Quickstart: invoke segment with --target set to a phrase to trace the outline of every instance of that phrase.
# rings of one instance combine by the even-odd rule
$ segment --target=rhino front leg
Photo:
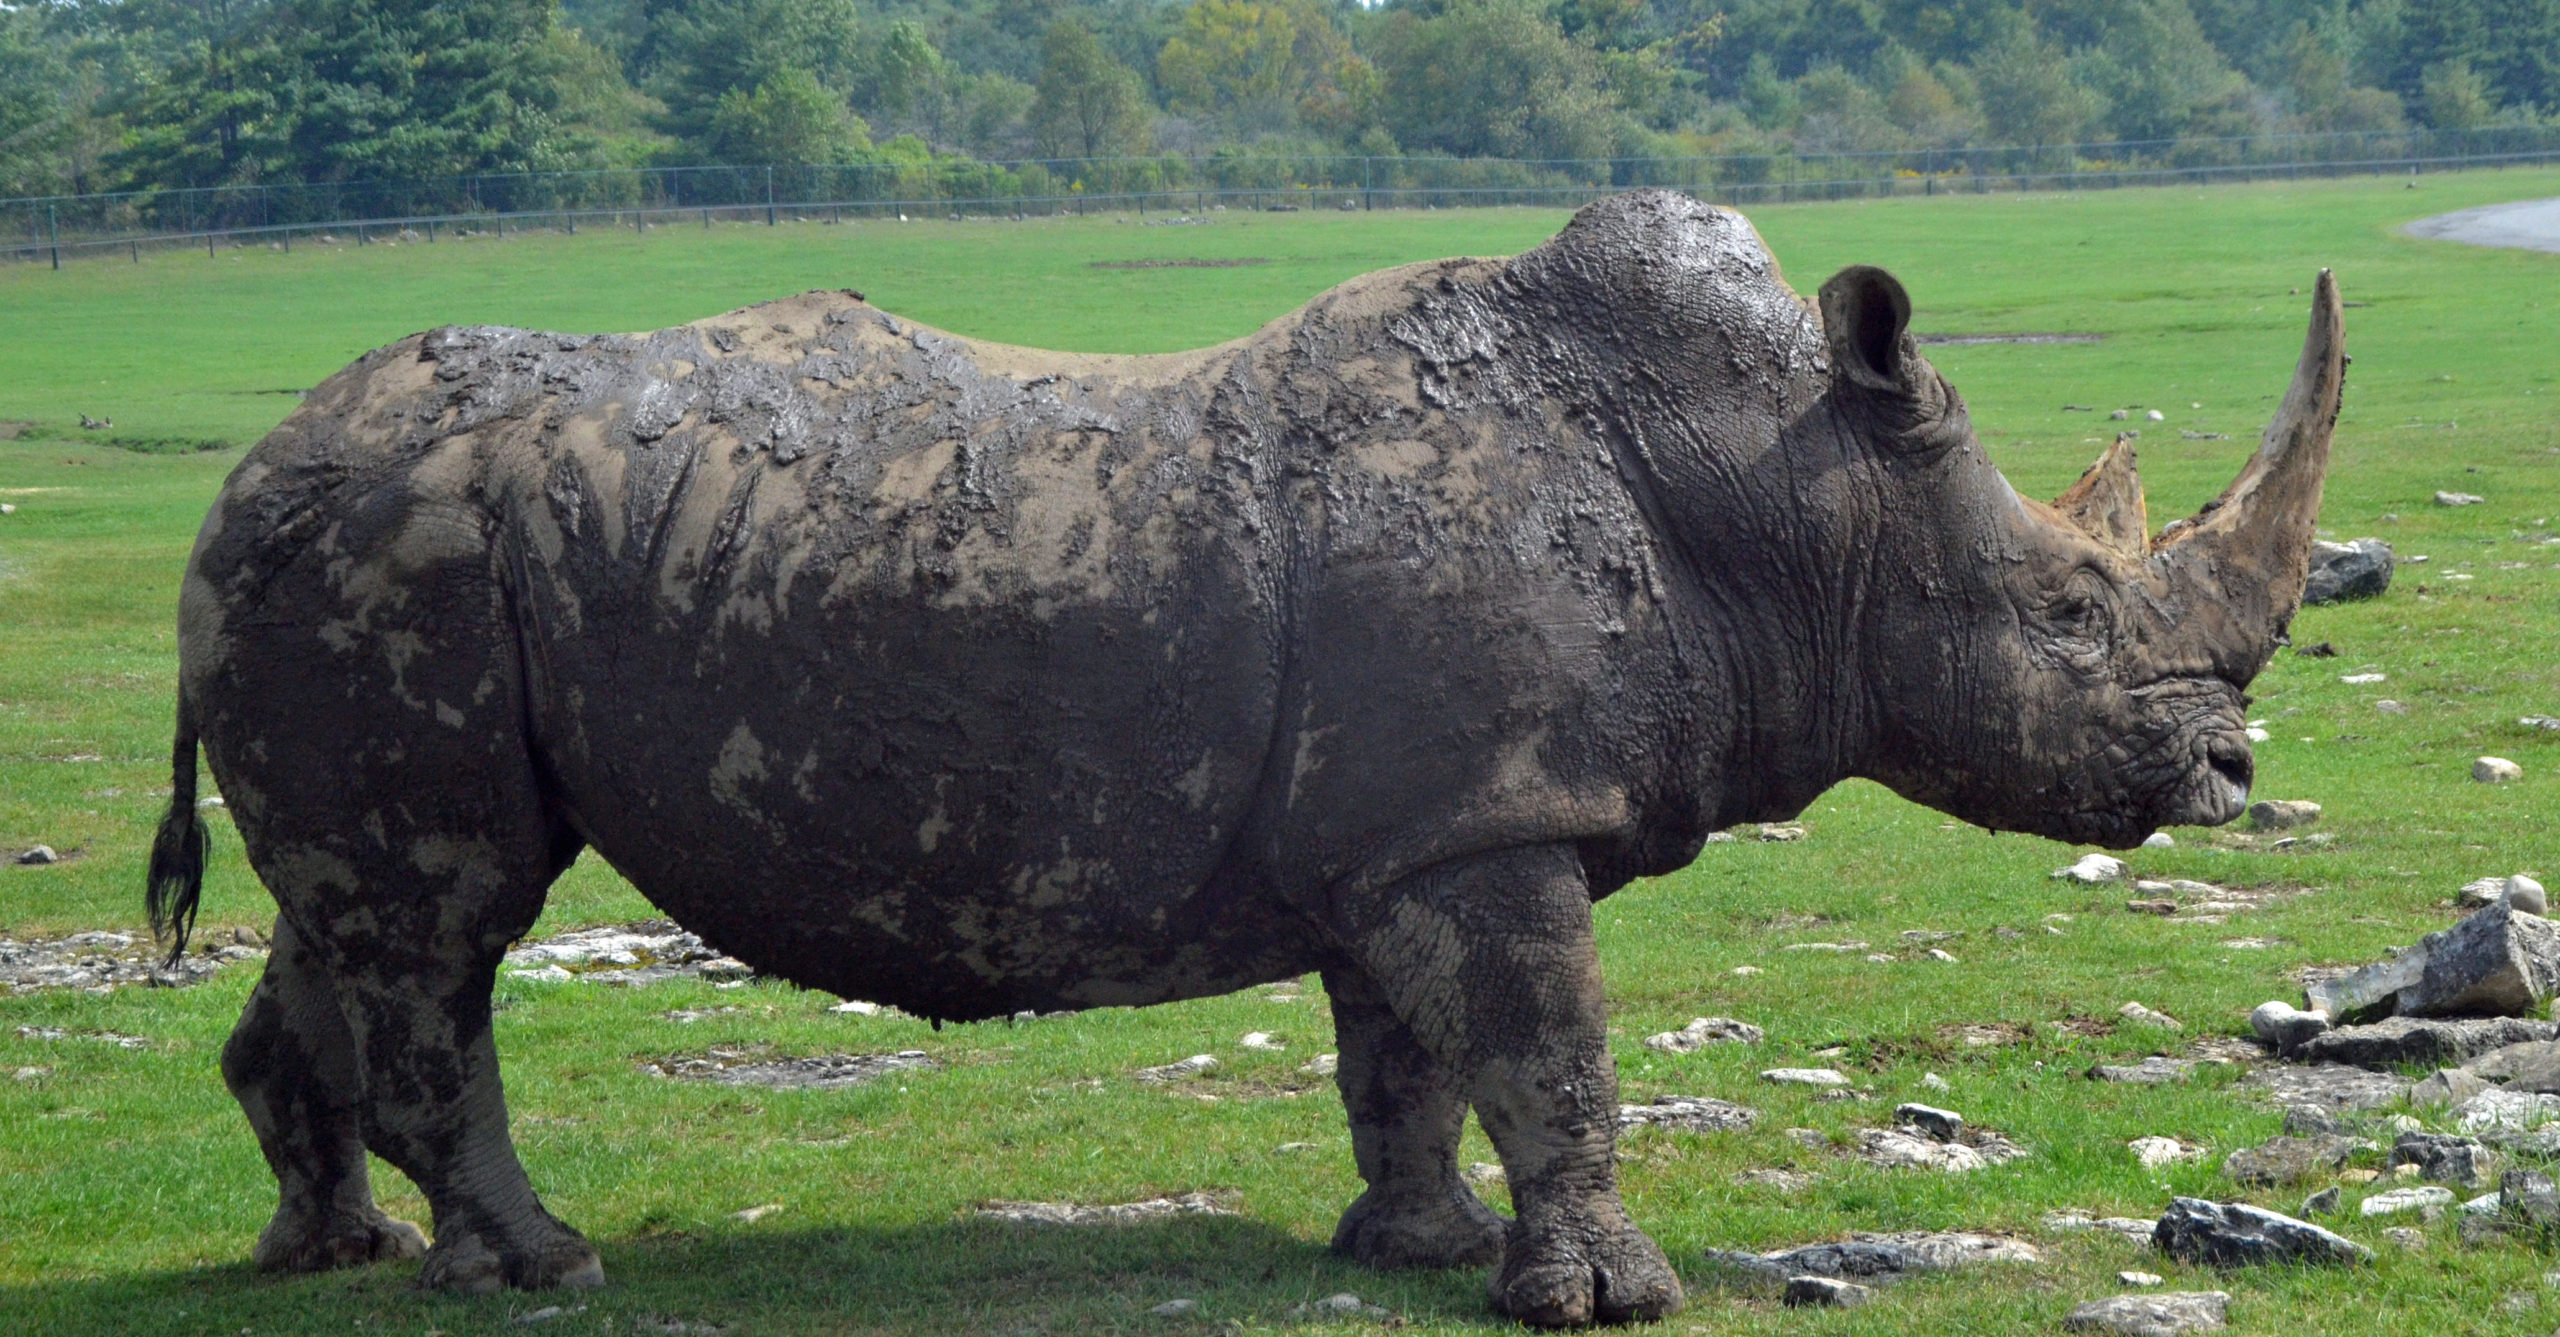
[[[1467,1109],[1456,1074],[1439,1062],[1395,1013],[1386,995],[1364,970],[1345,966],[1323,974],[1337,1033],[1337,1083],[1346,1107],[1359,1171],[1370,1187],[1345,1212],[1332,1239],[1332,1250],[1369,1266],[1387,1269],[1486,1266],[1500,1261],[1507,1223],[1479,1200],[1458,1174],[1456,1157]]]
[[[374,1203],[359,1119],[361,1083],[355,1046],[326,966],[287,919],[278,918],[265,971],[222,1054],[221,1068],[226,1084],[247,1116],[279,1184],[279,1207],[255,1245],[252,1263],[261,1271],[303,1272],[422,1256],[428,1245],[416,1225],[386,1216]]]
[[[1491,1282],[1492,1303],[1505,1315],[1540,1327],[1658,1319],[1682,1307],[1683,1290],[1662,1251],[1630,1222],[1615,1186],[1616,1081],[1605,1037],[1605,1011],[1586,882],[1570,847],[1542,846],[1470,856],[1377,890],[1337,901],[1338,932],[1417,1040],[1452,1073],[1501,1155],[1517,1214]]]

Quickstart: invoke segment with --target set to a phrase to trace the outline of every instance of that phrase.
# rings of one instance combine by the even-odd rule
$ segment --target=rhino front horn
[[[2223,494],[2192,518],[2168,527],[2154,546],[2163,558],[2190,566],[2220,593],[2222,606],[2210,620],[2224,623],[2223,649],[2244,662],[2250,675],[2263,666],[2301,602],[2342,390],[2346,362],[2341,304],[2332,273],[2323,269],[2317,279],[2306,341],[2291,387],[2254,456]]]

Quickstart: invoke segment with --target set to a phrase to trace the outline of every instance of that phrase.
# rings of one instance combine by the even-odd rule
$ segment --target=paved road
[[[2560,252],[2560,198],[2481,206],[2426,218],[2405,225],[2403,231],[2410,236],[2457,241],[2480,245]]]

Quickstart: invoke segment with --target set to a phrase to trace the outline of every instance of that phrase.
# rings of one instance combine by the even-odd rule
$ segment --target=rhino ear
[[[1838,272],[1820,288],[1819,303],[1827,338],[1837,373],[1855,384],[1874,391],[1908,393],[1908,373],[1918,356],[1908,334],[1911,305],[1903,286],[1882,268],[1855,264]]]
[[[2119,554],[2138,559],[2148,552],[2147,514],[2131,434],[2120,434],[2106,452],[2054,503],[2055,509],[2088,535]]]

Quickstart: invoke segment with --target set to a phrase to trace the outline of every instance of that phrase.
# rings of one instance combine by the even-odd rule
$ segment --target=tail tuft
[[[156,939],[170,943],[166,964],[173,967],[183,954],[197,914],[210,840],[196,805],[197,746],[198,736],[190,707],[182,692],[179,704],[172,762],[173,777],[171,802],[159,825],[149,862],[146,910]]]

